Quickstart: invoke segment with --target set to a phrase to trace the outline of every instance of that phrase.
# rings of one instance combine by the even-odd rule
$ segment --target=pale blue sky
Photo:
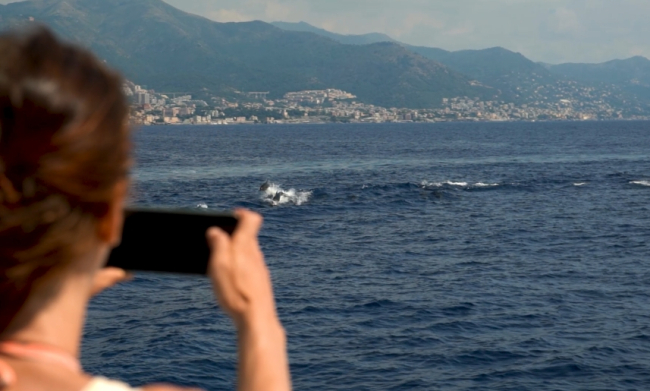
[[[554,63],[565,62],[597,62],[640,55],[650,58],[650,0],[164,0],[178,8],[222,22],[255,20],[296,22],[304,21],[331,31],[347,34],[382,32],[406,43],[444,48],[449,50],[472,49],[500,46],[519,52],[534,60]]]
[[[650,0],[164,0],[186,11],[200,14],[217,21],[244,21],[251,20],[305,22],[339,33],[355,33],[380,32],[388,34],[394,38],[410,44],[438,47],[451,50],[472,49],[500,46],[519,52],[536,61],[557,62],[597,62],[640,55],[650,58]]]

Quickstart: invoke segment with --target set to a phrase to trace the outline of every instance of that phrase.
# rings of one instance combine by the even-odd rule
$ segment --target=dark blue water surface
[[[261,242],[273,275],[280,315],[288,333],[291,369],[296,390],[638,390],[650,387],[650,122],[592,123],[532,123],[189,127],[150,127],[138,131],[134,201],[140,204],[227,209],[246,206],[266,216]],[[235,332],[229,320],[216,308],[207,279],[141,275],[132,282],[109,291],[92,302],[82,358],[88,371],[140,384],[153,381],[167,381],[214,390],[233,390],[236,374]],[[258,188],[268,179],[287,194],[276,203]]]

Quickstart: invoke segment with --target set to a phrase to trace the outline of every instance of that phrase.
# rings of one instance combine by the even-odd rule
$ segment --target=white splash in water
[[[468,185],[466,182],[455,182],[449,181],[439,182],[435,182],[421,181],[421,186],[426,188],[437,187],[443,187],[444,185],[455,186],[460,186],[464,187]]]
[[[203,209],[207,209],[209,208],[207,204],[205,203],[201,203],[197,204],[196,208]]]
[[[262,200],[274,206],[289,204],[293,204],[299,206],[309,201],[312,194],[312,191],[298,191],[295,189],[284,190],[281,186],[267,181],[260,190]]]
[[[474,183],[474,187],[482,188],[491,187],[496,187],[500,185],[497,183],[484,183],[480,182],[475,184]]]
[[[585,186],[589,183],[585,182],[579,182],[572,184],[577,187],[580,187]]]
[[[650,181],[646,181],[648,180],[644,181],[631,181],[630,184],[638,185],[642,186],[646,186],[650,187]]]
[[[443,182],[434,182],[422,181],[420,185],[423,188],[437,188],[445,186],[459,187],[468,188],[480,188],[495,187],[500,185],[497,183],[489,183],[479,182],[472,184],[465,182],[456,182],[448,180]]]

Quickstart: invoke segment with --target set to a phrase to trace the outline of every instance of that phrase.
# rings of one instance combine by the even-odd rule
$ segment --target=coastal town
[[[133,124],[144,125],[164,124],[174,125],[288,124],[323,123],[337,122],[348,123],[487,121],[548,121],[559,120],[574,121],[597,120],[641,120],[650,119],[650,115],[642,109],[629,105],[625,109],[617,108],[606,99],[615,97],[615,91],[604,93],[600,90],[574,85],[570,82],[547,87],[547,91],[536,91],[537,99],[526,103],[518,104],[501,101],[485,101],[475,97],[452,97],[443,99],[439,107],[428,109],[388,108],[358,102],[355,94],[337,89],[316,90],[289,92],[280,99],[268,99],[269,92],[237,92],[236,98],[211,97],[207,99],[194,99],[190,93],[159,93],[127,81],[123,88],[131,103],[131,120]]]

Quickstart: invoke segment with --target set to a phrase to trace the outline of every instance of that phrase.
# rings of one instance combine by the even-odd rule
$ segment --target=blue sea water
[[[292,376],[296,390],[640,390],[650,386],[650,122],[590,122],[586,123],[497,123],[196,127],[147,127],[137,132],[133,203],[221,209],[248,207],[265,215],[261,243],[273,276],[279,312],[288,333]],[[217,390],[233,390],[236,376],[236,338],[230,321],[216,308],[207,279],[141,274],[132,282],[116,288],[92,301],[82,357],[87,370],[137,384],[165,381]],[[259,193],[260,184],[268,180],[275,184],[273,192]],[[287,194],[274,202],[272,197],[281,189]]]

